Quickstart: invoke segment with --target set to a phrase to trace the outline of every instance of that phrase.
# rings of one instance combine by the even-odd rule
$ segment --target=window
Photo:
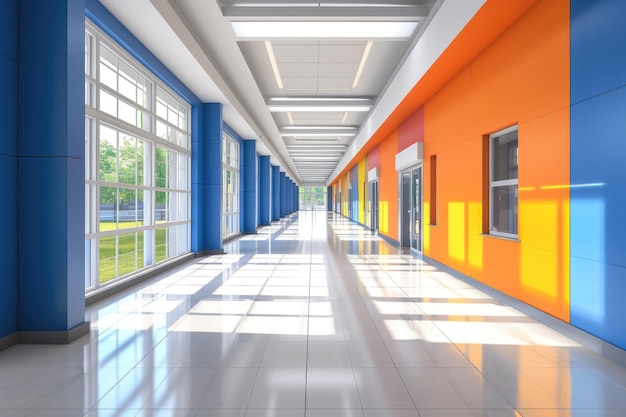
[[[518,233],[518,127],[514,126],[489,136],[490,173],[489,180],[490,224],[489,230],[490,234],[516,238]]]
[[[223,237],[227,237],[239,233],[240,229],[239,200],[239,143],[224,133],[222,138],[223,162],[223,191],[224,195],[223,212]]]
[[[85,98],[86,120],[85,126],[86,186],[86,290],[92,290],[104,284],[190,251],[190,107],[87,20],[85,40]]]

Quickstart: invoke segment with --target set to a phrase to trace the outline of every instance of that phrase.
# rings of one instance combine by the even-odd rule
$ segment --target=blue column
[[[286,178],[286,197],[285,201],[286,207],[285,214],[287,215],[291,214],[291,204],[290,202],[292,194],[291,185],[291,180],[287,175]]]
[[[271,189],[270,174],[271,173],[270,166],[270,156],[259,156],[259,203],[260,207],[259,216],[259,225],[269,225],[271,222],[271,197],[270,193]]]
[[[333,202],[332,200],[333,196],[332,187],[327,187],[327,209],[328,211],[332,211],[333,209]]]
[[[280,210],[281,190],[280,167],[272,165],[271,168],[271,182],[272,186],[271,193],[272,194],[271,201],[272,221],[280,220],[281,214]]]
[[[222,178],[223,174],[222,161],[222,105],[218,103],[205,103],[192,106],[192,204],[191,247],[193,252],[204,254],[223,253],[221,222],[222,200]]]
[[[84,321],[85,309],[85,219],[84,102],[84,30],[85,1],[63,0],[52,2],[45,0],[25,0],[18,2],[17,24],[19,41],[17,45],[17,121],[18,131],[17,198],[20,215],[17,222],[18,240],[17,244],[19,280],[17,299],[18,317],[17,325],[20,341],[66,343],[89,332],[89,324]],[[12,169],[3,165],[2,171]]]
[[[287,207],[286,203],[287,199],[287,182],[286,173],[284,172],[280,172],[280,216],[281,218],[286,216],[287,212]]]
[[[3,191],[3,202],[0,206],[0,214],[3,220],[3,230],[0,234],[0,350],[16,342],[17,320],[17,172],[17,84],[18,80],[17,41],[17,1],[4,2],[0,2],[0,86],[0,124],[3,128],[3,133],[0,137],[0,186]]]
[[[243,226],[242,233],[256,233],[257,219],[257,189],[256,185],[257,168],[256,163],[257,159],[256,150],[256,140],[244,140],[243,145],[243,171],[242,173],[243,185],[242,189],[243,193],[242,206]]]

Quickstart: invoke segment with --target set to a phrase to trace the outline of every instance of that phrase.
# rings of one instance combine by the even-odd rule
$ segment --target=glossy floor
[[[87,309],[93,332],[69,346],[19,345],[0,353],[0,416],[179,417],[443,417],[577,417],[626,416],[626,369],[582,346],[570,338],[534,320],[475,287],[398,250],[354,223],[323,212],[301,212],[296,216],[224,245],[227,254],[199,259],[121,295]]]

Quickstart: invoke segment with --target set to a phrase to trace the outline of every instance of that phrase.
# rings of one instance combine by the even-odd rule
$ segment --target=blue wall
[[[0,5],[0,86],[0,126],[3,126],[3,133],[0,137],[0,186],[3,191],[3,202],[0,206],[0,215],[4,220],[3,231],[0,235],[0,339],[17,331],[17,215],[17,152],[17,4],[17,0],[1,0]]]
[[[626,54],[623,49],[626,44],[626,26],[624,22],[626,3],[622,0],[571,0],[571,7],[571,266],[571,323],[626,350],[626,304],[623,300],[626,293],[626,119]]]
[[[279,166],[271,165],[271,214],[271,220],[274,221],[280,220],[281,214],[280,206],[281,196],[281,181],[280,168]]]
[[[270,156],[259,156],[259,186],[258,190],[259,196],[259,225],[269,225],[271,222],[271,179]]]
[[[257,219],[257,206],[258,202],[257,195],[257,178],[258,174],[257,165],[256,140],[244,140],[241,153],[243,158],[243,170],[241,174],[242,178],[242,189],[243,195],[241,212],[243,227],[241,231],[244,233],[256,233],[256,228],[258,224]]]

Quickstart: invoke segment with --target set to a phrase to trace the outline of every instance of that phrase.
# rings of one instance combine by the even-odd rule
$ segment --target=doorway
[[[372,232],[377,233],[379,228],[379,214],[378,216],[379,208],[379,200],[378,193],[379,181],[374,181],[370,183],[369,203],[370,209],[370,225]]]
[[[422,252],[422,224],[421,220],[422,212],[422,167],[420,166],[401,173],[401,237],[400,242],[402,247],[408,247],[417,252]]]

